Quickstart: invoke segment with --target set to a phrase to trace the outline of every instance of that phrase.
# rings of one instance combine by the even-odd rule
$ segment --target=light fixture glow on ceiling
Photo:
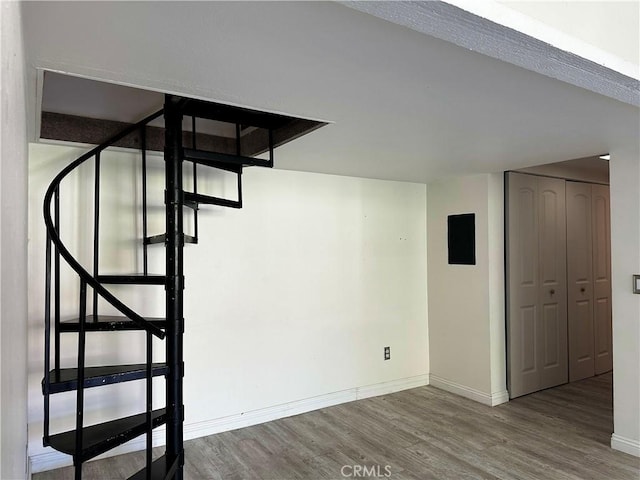
[[[606,153],[608,154],[600,155],[599,158],[605,160],[610,160],[610,154]]]

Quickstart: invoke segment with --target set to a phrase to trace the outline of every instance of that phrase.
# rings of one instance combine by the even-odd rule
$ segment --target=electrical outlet
[[[384,347],[384,360],[390,360],[391,356],[390,355],[390,347],[386,346],[388,347]]]

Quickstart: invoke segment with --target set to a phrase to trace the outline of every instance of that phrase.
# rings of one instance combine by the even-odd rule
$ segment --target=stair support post
[[[182,168],[183,161],[182,142],[182,115],[179,96],[165,95],[165,136],[166,236],[166,354],[168,369],[166,406],[167,410],[166,449],[168,464],[178,461],[174,479],[183,480],[184,451],[183,446],[183,423],[184,417],[183,394],[183,334],[184,330],[183,301],[184,278],[183,273],[183,199]]]
[[[85,369],[86,338],[87,290],[87,285],[84,279],[80,279],[79,317],[78,348],[77,378],[76,401],[76,422],[75,437],[74,476],[75,480],[82,480],[82,466],[84,461],[83,450],[84,443],[83,439],[84,417],[84,391]]]

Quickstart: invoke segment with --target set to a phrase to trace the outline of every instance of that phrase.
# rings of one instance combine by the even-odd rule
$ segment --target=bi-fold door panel
[[[512,398],[567,382],[566,277],[565,242],[566,238],[564,181],[511,173],[508,176],[508,230],[507,235],[508,261],[508,300],[509,318],[507,327],[509,332],[509,390]]]
[[[509,200],[508,219],[509,223],[508,242],[510,250],[510,281],[509,285],[511,293],[509,307],[511,321],[508,326],[511,343],[509,350],[510,362],[510,390],[518,395],[537,389],[540,382],[538,355],[539,335],[538,288],[539,276],[537,237],[538,228],[537,183],[530,181],[530,177],[522,175],[513,176],[509,174]]]
[[[568,268],[569,298],[569,349],[570,381],[576,381],[609,371],[612,367],[610,252],[610,235],[609,186],[576,182],[567,182]]]
[[[565,181],[559,179],[538,177],[540,211],[539,216],[539,242],[540,282],[539,301],[544,342],[540,354],[542,354],[540,388],[547,388],[567,382],[567,330],[566,249],[566,230]]]
[[[537,242],[538,228],[538,207],[537,203],[538,191],[537,182],[530,181],[530,177],[522,175],[508,175],[509,186],[508,221],[509,221],[508,242],[512,261],[509,265],[510,281],[509,286],[511,293],[509,300],[510,321],[508,325],[510,342],[509,348],[510,390],[513,396],[523,395],[538,388],[540,381],[538,354],[538,348],[540,341],[538,333],[539,329],[538,294],[539,271]]]
[[[567,230],[568,286],[569,358],[569,376],[571,382],[593,376],[595,369],[594,349],[593,282],[592,201],[590,184],[571,182],[567,182],[566,190],[567,204]]]
[[[604,373],[612,369],[612,329],[611,306],[611,291],[610,214],[609,187],[605,185],[592,185],[592,228],[593,250],[593,285],[594,319],[594,332],[595,336],[594,347],[595,375]]]

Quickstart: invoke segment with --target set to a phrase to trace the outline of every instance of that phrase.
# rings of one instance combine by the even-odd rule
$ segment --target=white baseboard
[[[508,393],[506,390],[489,394],[443,378],[433,374],[430,374],[429,379],[429,384],[435,387],[461,396],[489,406],[495,406],[509,401],[509,397]]]
[[[620,436],[614,433],[611,438],[611,448],[617,450],[624,452],[637,457],[640,457],[640,441]]]
[[[428,385],[428,375],[421,375],[362,387],[358,387],[338,392],[332,393],[253,411],[221,418],[185,425],[184,430],[185,439],[192,439],[267,422],[278,419],[292,416],[336,405],[366,398],[387,394],[418,387]]]
[[[417,376],[364,386],[287,403],[257,410],[209,420],[185,424],[184,429],[184,439],[188,440],[214,434],[254,425],[348,402],[418,387],[428,385],[430,377],[426,374]],[[32,472],[36,473],[72,465],[71,457],[56,451],[51,450],[46,452],[37,453],[29,457]],[[96,458],[99,459],[145,449],[145,440],[143,435]],[[153,441],[154,447],[164,445],[164,426],[153,431]]]
[[[60,468],[72,465],[72,460],[70,456],[69,456],[53,450],[29,456],[29,460],[31,465],[31,470],[32,474],[38,473],[44,471]]]
[[[504,391],[494,392],[491,395],[491,405],[489,406],[495,406],[506,403],[509,401],[509,392],[506,390],[502,390]]]
[[[32,469],[31,460],[27,454],[26,463],[27,463],[26,468],[26,478],[27,480],[31,480],[32,478]]]
[[[278,419],[292,416],[327,407],[356,400],[352,390],[347,390],[287,403],[257,410],[209,420],[184,425],[184,440],[192,439],[259,424]]]
[[[429,384],[429,375],[428,374],[400,379],[372,385],[355,388],[356,399],[358,400],[383,395],[389,394],[409,389],[425,386]]]

